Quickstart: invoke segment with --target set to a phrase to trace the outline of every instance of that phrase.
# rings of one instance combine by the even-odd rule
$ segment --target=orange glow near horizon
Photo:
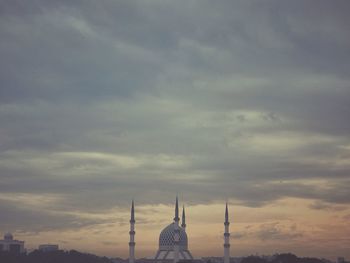
[[[255,208],[238,205],[230,205],[231,257],[255,254],[269,254],[291,252],[299,256],[308,256],[323,257],[334,259],[338,256],[350,256],[348,251],[350,228],[348,222],[350,211],[350,206],[332,207],[325,209],[311,209],[312,200],[287,198],[266,206]],[[121,209],[116,209],[103,215],[91,215],[105,218],[109,222],[85,227],[78,230],[51,231],[36,233],[15,233],[15,238],[25,240],[28,250],[36,248],[40,243],[58,243],[62,249],[74,249],[85,252],[114,257],[121,257],[126,258],[128,254],[129,228],[129,212]],[[210,256],[221,256],[223,252],[223,224],[224,208],[223,204],[214,203],[207,205],[194,205],[186,207],[187,232],[189,239],[189,249],[195,257]],[[158,238],[161,231],[165,226],[172,222],[173,212],[173,207],[164,205],[136,206],[136,258],[155,256],[158,246]],[[123,218],[121,222],[110,223],[116,217]]]

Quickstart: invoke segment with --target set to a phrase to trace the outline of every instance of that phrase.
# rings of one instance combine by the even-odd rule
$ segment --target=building
[[[59,246],[56,244],[41,244],[43,245],[39,245],[38,249],[43,252],[59,251],[57,250],[59,250]]]
[[[13,235],[10,233],[6,233],[3,240],[0,240],[0,251],[7,251],[15,253],[23,253],[25,252],[24,245],[24,241],[15,240],[13,239]]]
[[[183,206],[182,218],[182,222],[181,226],[177,226],[176,222],[171,223],[162,230],[159,237],[159,248],[155,256],[155,260],[159,261],[168,260],[174,260],[175,256],[175,249],[178,245],[178,260],[193,260],[193,256],[188,249],[188,238],[186,232],[185,214],[185,210]],[[175,217],[174,220],[175,222],[178,218],[178,203],[176,199]],[[176,244],[175,238],[176,232],[176,228],[178,228],[178,232],[179,238]]]
[[[184,205],[182,211],[182,221],[180,226],[178,198],[176,196],[175,211],[175,216],[172,223],[166,226],[161,232],[159,238],[159,247],[153,259],[138,259],[136,263],[163,263],[200,262],[204,261],[200,259],[194,259],[188,247],[188,237],[186,231],[186,218]],[[230,244],[229,239],[230,235],[229,230],[229,223],[228,206],[226,202],[225,212],[224,229],[225,230],[224,237],[224,255],[221,259],[221,263],[230,263]],[[131,212],[130,226],[129,259],[129,263],[135,263],[135,248],[136,244],[135,239],[135,220],[134,201],[132,201]]]

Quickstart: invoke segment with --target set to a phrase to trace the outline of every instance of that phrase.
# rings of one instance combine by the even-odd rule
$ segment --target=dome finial
[[[228,223],[229,219],[227,218],[229,218],[228,213],[228,205],[226,201],[225,217],[225,223]]]

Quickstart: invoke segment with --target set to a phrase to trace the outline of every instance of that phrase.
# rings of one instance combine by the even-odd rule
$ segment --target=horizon
[[[295,214],[295,210],[288,212],[283,210],[289,210],[288,203],[298,206],[300,210],[298,215],[304,217],[313,210],[308,206],[312,205],[311,200],[307,206],[304,200],[285,199],[273,204],[273,211],[263,212],[271,206],[267,205],[259,208],[251,208],[243,206],[229,204],[229,212],[231,239],[231,257],[242,257],[252,255],[272,255],[280,253],[291,253],[303,257],[316,257],[334,260],[340,256],[347,258],[346,254],[339,255],[332,253],[318,253],[316,249],[312,249],[312,244],[303,243],[304,250],[291,249],[290,244],[280,244],[284,240],[302,236],[299,232],[293,233],[284,232],[286,228],[297,229],[294,222],[287,223],[291,214]],[[130,210],[126,210],[118,217],[123,219],[113,225],[109,223],[100,225],[99,229],[100,233],[96,233],[96,229],[86,229],[82,232],[78,232],[73,228],[63,234],[70,242],[60,240],[61,233],[55,231],[46,234],[47,239],[39,238],[33,233],[17,233],[14,238],[26,241],[26,248],[33,250],[43,243],[58,244],[62,250],[75,250],[87,253],[91,253],[102,256],[128,258],[129,227]],[[186,230],[189,241],[189,249],[195,258],[215,256],[219,257],[223,255],[224,212],[225,204],[214,203],[206,205],[185,205],[186,211]],[[174,215],[174,205],[148,205],[139,207],[135,199],[136,241],[136,258],[147,258],[154,257],[158,248],[158,240],[161,230],[171,223]],[[204,222],[199,222],[203,215],[205,210],[210,210],[210,214]],[[247,244],[256,244],[253,242],[260,242],[264,244],[256,245],[254,249],[246,248]],[[207,244],[197,245],[203,240],[207,240]],[[281,218],[287,218],[287,222],[280,223]],[[157,216],[145,219],[150,213]],[[80,245],[76,244],[83,240],[83,235],[86,240]],[[114,242],[115,237],[124,242]],[[180,198],[179,205],[184,204]],[[255,215],[259,211],[255,218],[249,215]],[[335,218],[329,217],[329,222]],[[335,237],[328,237],[328,241]],[[49,238],[56,241],[52,243]],[[242,242],[243,236],[246,241]],[[306,229],[311,226],[304,226]],[[114,216],[112,212],[109,216]],[[25,240],[26,237],[31,241]],[[23,238],[16,238],[18,236]]]
[[[250,257],[264,258],[268,260],[268,261],[272,259],[273,257],[281,255],[293,255],[301,259],[318,259],[322,261],[320,262],[338,262],[339,259],[343,259],[345,263],[348,262],[345,257],[338,257],[338,258],[334,260],[326,258],[322,258],[315,256],[305,257],[293,254],[294,253],[288,252],[277,252],[279,253],[271,254],[254,254],[239,256],[230,256],[230,259],[242,259]],[[119,259],[124,261],[128,261],[130,259],[128,258],[123,258],[116,256],[112,256],[100,255],[94,254],[88,251],[80,251],[73,249],[60,249],[53,251],[41,251],[41,253],[69,252],[74,251],[82,254],[86,254],[99,257],[105,257],[109,259]],[[206,256],[195,258],[194,259],[194,260],[203,259],[208,259],[210,260],[211,258],[216,259],[222,258],[222,256],[218,256],[212,255],[210,256]],[[36,249],[27,250],[25,251],[25,255],[31,254],[33,252],[39,251],[40,253],[40,249],[36,248]],[[152,257],[143,257],[139,258],[135,258],[135,260],[144,260],[155,259]],[[16,256],[16,254],[13,254],[9,253],[8,255]]]
[[[25,240],[28,247],[50,242],[81,251],[90,251],[94,254],[125,257],[128,253],[130,204],[135,199],[136,223],[136,257],[156,255],[159,232],[172,221],[175,196],[185,205],[190,251],[194,255],[223,255],[224,211],[225,201],[230,205],[231,256],[252,254],[272,254],[276,251],[288,251],[299,256],[318,255],[325,258],[350,257],[350,31],[350,1],[340,0],[335,1],[225,0],[164,0],[126,1],[104,0],[44,1],[0,0],[0,233],[12,232],[16,239]]]

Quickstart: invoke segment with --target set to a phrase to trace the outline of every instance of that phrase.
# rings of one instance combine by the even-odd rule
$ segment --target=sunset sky
[[[136,208],[136,257],[153,256],[157,252],[159,232],[173,220],[175,195],[186,207],[189,248],[195,257],[223,255],[224,207],[229,202],[231,226],[231,256],[291,252],[301,256],[314,256],[334,259],[338,256],[350,256],[350,1],[317,0],[238,0],[146,0],[142,1],[90,0],[33,1],[17,0],[0,0],[0,233],[12,232],[17,240],[26,240],[25,247],[32,250],[42,243],[57,243],[63,248],[109,256],[127,257],[130,205],[134,197]]]

